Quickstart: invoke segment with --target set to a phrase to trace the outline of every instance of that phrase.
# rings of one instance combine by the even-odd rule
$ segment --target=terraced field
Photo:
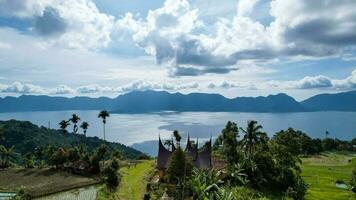
[[[325,153],[324,154],[307,158],[303,158],[302,175],[305,180],[309,185],[309,188],[306,197],[307,200],[331,200],[329,199],[338,200],[356,200],[356,195],[348,189],[349,185],[348,184],[351,177],[352,170],[356,163],[356,154]],[[345,182],[346,186],[345,188],[339,187],[336,186],[336,181],[341,181]]]

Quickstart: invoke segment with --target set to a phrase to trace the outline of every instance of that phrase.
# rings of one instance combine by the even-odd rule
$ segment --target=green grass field
[[[341,180],[348,184],[351,177],[351,173],[353,168],[356,164],[356,155],[349,154],[329,153],[324,153],[321,155],[307,158],[303,158],[302,175],[305,181],[309,184],[309,188],[306,197],[307,200],[352,200],[356,200],[356,195],[351,191],[346,189],[338,188],[335,185],[336,180]]]
[[[112,200],[116,199],[127,200],[134,200],[143,199],[146,189],[146,185],[150,176],[154,169],[155,161],[153,160],[147,160],[149,161],[144,161],[136,164],[136,165],[129,167],[124,167],[119,170],[122,175],[122,179],[118,188],[116,192],[108,191],[105,186],[101,188],[98,195],[97,200],[102,200],[107,199]]]

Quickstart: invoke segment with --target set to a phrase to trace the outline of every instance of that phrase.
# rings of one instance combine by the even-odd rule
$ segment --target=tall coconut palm
[[[173,133],[173,135],[177,142],[177,145],[180,145],[181,137],[181,136],[178,131],[179,130],[174,130]]]
[[[98,117],[99,119],[100,117],[103,121],[103,132],[104,140],[106,140],[105,130],[106,118],[110,116],[108,111],[107,110],[103,110],[99,112]]]
[[[263,127],[260,125],[258,125],[258,122],[253,120],[251,120],[247,122],[247,126],[246,130],[242,128],[239,129],[245,134],[243,139],[242,140],[242,144],[245,150],[245,154],[250,158],[252,155],[256,145],[257,144],[261,142],[261,138],[263,135],[264,134],[260,131]]]
[[[70,125],[70,122],[66,120],[61,120],[63,121],[59,122],[59,125],[64,137],[64,142],[66,145],[67,141],[66,143],[66,138],[67,136],[65,135],[67,132],[66,128]]]
[[[70,120],[73,124],[73,133],[76,134],[78,130],[78,128],[77,124],[80,120],[79,116],[75,114],[72,114],[72,118],[69,119],[69,122]]]
[[[66,127],[67,128],[70,124],[70,122],[66,120],[62,120],[59,124],[61,131],[62,129],[63,134],[67,133]]]
[[[86,137],[86,133],[89,126],[89,123],[84,121],[83,123],[82,121],[82,125],[81,123],[80,128],[82,128],[84,133],[85,138]]]
[[[2,160],[1,167],[6,168],[9,166],[10,158],[12,157],[14,150],[14,146],[10,147],[12,148],[7,148],[3,146],[0,146],[0,151]]]

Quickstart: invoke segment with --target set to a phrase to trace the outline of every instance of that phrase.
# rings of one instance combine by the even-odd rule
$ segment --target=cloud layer
[[[266,26],[257,21],[252,20],[249,16],[258,0],[249,1],[245,0],[239,1],[236,15],[231,19],[221,18],[215,23],[214,30],[208,34],[204,33],[204,24],[198,17],[199,10],[191,7],[187,0],[167,0],[161,8],[149,12],[146,18],[135,18],[132,13],[128,13],[116,22],[117,29],[121,31],[129,31],[132,35],[132,40],[148,54],[156,57],[157,63],[162,64],[167,64],[172,67],[172,74],[178,76],[195,76],[210,73],[227,73],[237,68],[240,60],[252,60],[259,62],[275,59],[299,57],[314,57],[319,58],[337,55],[352,51],[356,43],[356,16],[356,2],[348,0],[335,1],[323,0],[319,1],[299,0],[272,0],[270,4],[270,14],[274,20]]]
[[[134,91],[154,90],[177,91],[204,89],[220,89],[227,90],[232,88],[236,88],[252,90],[259,90],[275,88],[278,89],[297,89],[301,90],[308,89],[318,89],[341,90],[351,90],[356,89],[356,68],[349,76],[343,79],[333,79],[329,77],[321,75],[317,76],[307,76],[300,80],[286,81],[265,81],[257,82],[221,81],[200,83],[196,82],[191,82],[178,84],[166,82],[156,82],[143,80],[139,80],[120,86],[114,87],[95,84],[86,85],[74,88],[63,84],[53,88],[44,88],[36,85],[18,82],[13,83],[8,85],[0,84],[0,93],[31,94],[67,95],[69,94],[74,95],[82,94],[86,95],[90,94],[123,93]]]

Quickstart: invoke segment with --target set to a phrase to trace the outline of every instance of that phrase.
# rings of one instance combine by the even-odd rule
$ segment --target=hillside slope
[[[69,145],[74,144],[85,144],[86,148],[91,152],[92,152],[104,142],[103,140],[97,137],[85,137],[82,135],[69,133],[65,134],[57,130],[40,127],[29,122],[25,121],[10,120],[8,121],[0,121],[0,126],[4,131],[4,136],[5,140],[0,140],[0,145],[4,145],[8,147],[15,145],[15,152],[19,153],[23,155],[29,152],[34,152],[35,148],[38,146],[51,144],[56,147],[61,146],[65,144]],[[143,153],[130,147],[128,147],[122,144],[110,142],[105,141],[105,144],[112,150],[115,149],[120,150],[126,158],[132,159],[137,157],[143,154]]]

